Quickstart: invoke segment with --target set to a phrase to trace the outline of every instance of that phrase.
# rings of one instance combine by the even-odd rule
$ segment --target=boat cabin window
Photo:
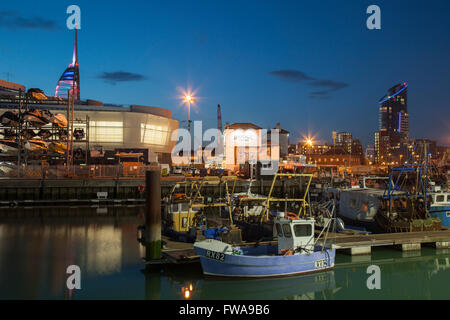
[[[296,237],[308,237],[312,235],[312,226],[309,224],[298,224],[294,226],[294,232]]]
[[[181,206],[181,212],[185,212],[188,211],[189,207],[189,203],[182,203]]]
[[[281,236],[282,238],[283,234],[282,229],[280,224],[278,223],[276,223],[276,228],[277,236]]]
[[[436,198],[436,202],[444,202],[445,200],[445,196],[443,195],[437,195]]]
[[[176,204],[172,204],[172,209],[171,207],[172,212],[178,212],[179,211],[178,204],[177,202]]]
[[[284,237],[289,238],[293,237],[292,236],[292,234],[291,229],[289,224],[283,224],[283,227]]]
[[[350,202],[350,208],[353,209],[356,207],[356,199],[351,199]]]

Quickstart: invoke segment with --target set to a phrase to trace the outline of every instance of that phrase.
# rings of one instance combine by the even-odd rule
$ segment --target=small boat
[[[8,153],[17,152],[18,148],[18,142],[14,140],[8,139],[0,139],[0,142],[2,153]]]
[[[5,137],[4,138],[8,139],[16,137],[16,131],[15,131],[11,129],[4,129],[3,133],[1,134]]]
[[[37,88],[30,88],[27,92],[28,96],[33,99],[38,100],[48,100],[47,96],[45,94],[41,89]]]
[[[7,111],[0,117],[0,121],[2,125],[7,126],[11,126],[15,127],[19,126],[20,120],[20,119],[19,115],[17,111]]]
[[[51,123],[55,126],[63,128],[63,127],[67,127],[68,122],[66,116],[63,114],[59,113],[54,115],[53,115],[50,120]]]
[[[33,152],[40,152],[47,151],[48,149],[47,143],[45,141],[37,139],[30,139],[25,143],[25,147],[28,151]]]
[[[52,136],[52,132],[51,134],[50,130],[45,129],[41,129],[41,131],[40,129],[37,135],[43,139],[47,139],[51,137]]]
[[[33,138],[37,136],[37,135],[33,130],[29,129],[25,130],[24,128],[21,133],[24,138],[28,140]]]
[[[24,120],[35,126],[41,126],[45,125],[49,123],[48,114],[49,113],[41,112],[38,108],[37,110],[36,108],[29,111],[26,111],[23,116]]]
[[[213,239],[208,239],[194,243],[194,250],[200,256],[201,266],[205,275],[224,277],[247,278],[277,277],[325,271],[334,268],[335,250],[318,245],[314,235],[314,219],[310,218],[306,219],[290,216],[286,219],[282,213],[274,219],[274,231],[277,235],[278,245],[269,244],[254,246],[237,246]]]
[[[49,150],[55,153],[62,154],[64,154],[67,150],[67,146],[59,142],[51,142],[48,146]]]
[[[431,194],[431,201],[429,211],[429,216],[435,218],[440,218],[442,226],[450,227],[450,191],[444,192],[437,186],[435,186],[433,191]]]

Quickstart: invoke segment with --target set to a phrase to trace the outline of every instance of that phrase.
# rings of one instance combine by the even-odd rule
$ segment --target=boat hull
[[[446,205],[444,206],[431,206],[429,212],[429,216],[433,217],[438,218],[442,221],[442,226],[449,227],[450,227],[450,205]]]
[[[265,246],[253,247],[253,253],[261,252],[263,255],[239,255],[213,252],[203,248],[194,245],[194,250],[200,257],[203,273],[208,276],[242,278],[257,278],[282,277],[326,271],[334,267],[335,249],[327,249],[323,251],[315,251],[308,255],[304,254],[279,256],[281,255],[264,255],[266,253],[270,254],[276,251],[276,246]],[[219,258],[223,256],[223,261],[215,258],[219,253]]]

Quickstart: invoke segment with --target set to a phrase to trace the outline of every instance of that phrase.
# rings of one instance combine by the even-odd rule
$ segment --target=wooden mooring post
[[[161,259],[161,187],[160,176],[161,178],[160,170],[150,170],[146,172],[146,177],[145,181],[146,195],[145,222],[145,232],[147,233],[145,238],[146,258],[150,260],[154,260]]]

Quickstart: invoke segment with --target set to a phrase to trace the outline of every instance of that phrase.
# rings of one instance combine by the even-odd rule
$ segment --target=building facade
[[[378,101],[379,105],[379,131],[375,133],[375,163],[382,165],[392,165],[401,164],[408,155],[408,148],[410,136],[409,129],[409,115],[407,105],[407,100],[408,86],[406,82],[394,86],[388,90],[387,94]]]
[[[132,105],[128,107],[113,106],[75,105],[74,110],[74,120],[84,120],[88,118],[88,123],[82,122],[74,121],[74,129],[82,129],[89,134],[89,152],[99,152],[121,150],[121,152],[128,150],[140,150],[146,153],[149,162],[171,163],[171,153],[177,141],[171,141],[172,132],[178,129],[180,123],[176,120],[172,119],[172,111],[156,107]],[[54,105],[36,104],[29,107],[44,110],[48,110],[54,114],[60,113],[66,116],[67,112],[67,105]],[[0,114],[8,111],[17,110],[18,105],[9,103],[0,103]],[[75,147],[80,147],[84,152],[85,144],[80,144]]]

